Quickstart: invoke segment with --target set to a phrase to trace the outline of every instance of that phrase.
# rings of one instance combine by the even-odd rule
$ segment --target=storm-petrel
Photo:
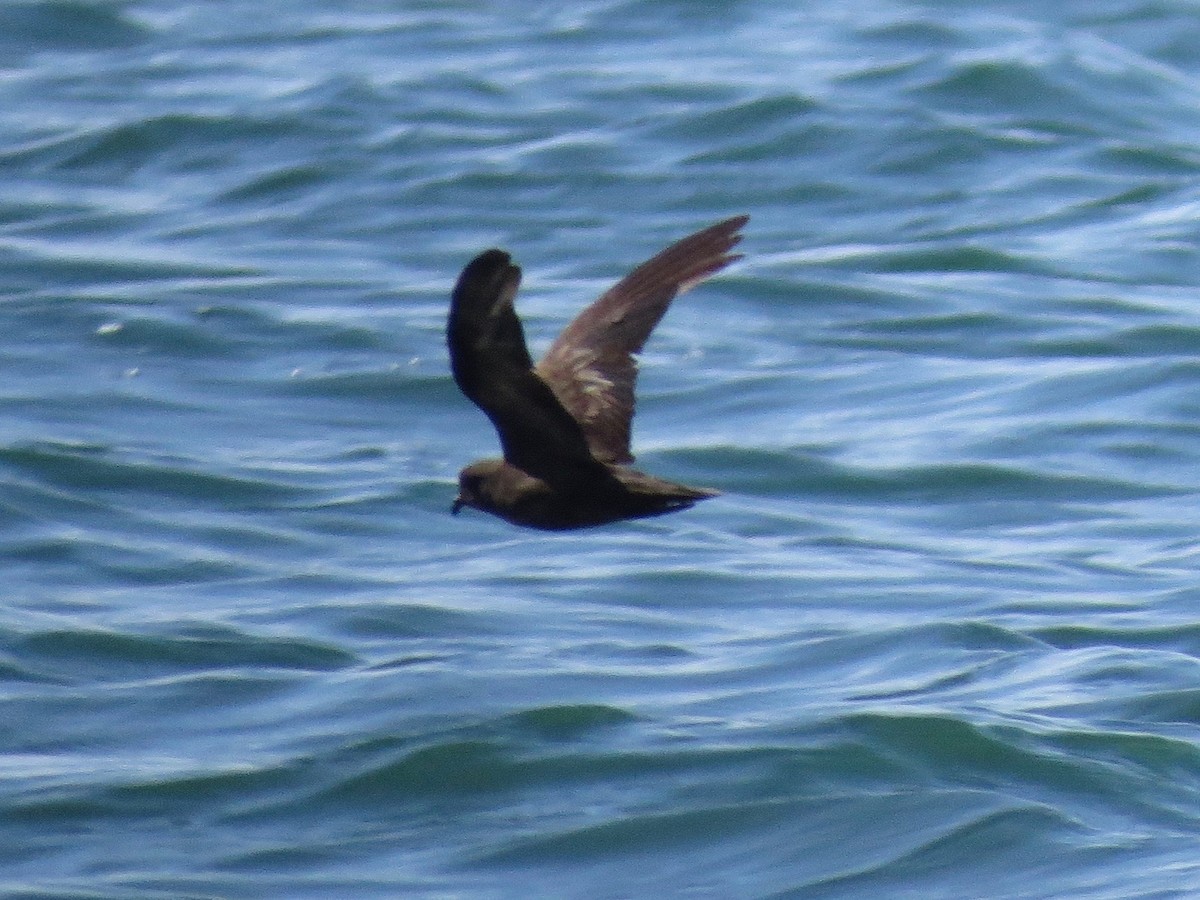
[[[741,257],[730,253],[749,217],[738,215],[678,241],[632,271],[573,319],[535,368],[513,305],[521,274],[507,253],[493,248],[479,255],[464,268],[452,293],[447,333],[452,372],[461,391],[487,414],[498,432],[504,458],[477,461],[461,470],[453,513],[468,505],[519,525],[550,530],[571,529],[679,511],[720,492],[668,482],[631,468],[630,439],[637,365],[635,357],[674,298]]]

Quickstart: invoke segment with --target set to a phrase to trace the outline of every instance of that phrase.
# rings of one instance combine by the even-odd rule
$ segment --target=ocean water
[[[953,2],[584,0],[576,3],[21,0],[0,5],[0,693],[0,896],[7,898],[810,898],[1171,898],[1200,896],[1200,14],[1195,0]],[[519,306],[535,355],[595,294],[664,245],[716,220],[749,212],[743,261],[678,301],[645,350],[634,439],[641,468],[725,493],[682,514],[562,535],[519,530],[477,512],[449,516],[458,468],[496,451],[495,433],[449,378],[443,332],[449,290],[462,264],[486,246],[506,247],[526,269]]]

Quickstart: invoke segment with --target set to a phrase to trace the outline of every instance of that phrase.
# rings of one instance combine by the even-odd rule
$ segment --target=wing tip
[[[452,313],[465,298],[474,294],[485,296],[504,290],[505,283],[514,280],[519,281],[521,271],[519,267],[512,263],[512,256],[504,250],[493,248],[476,255],[463,269],[452,292]]]
[[[464,268],[460,277],[460,282],[473,277],[477,277],[485,270],[499,269],[511,265],[512,256],[505,251],[497,248],[491,248],[475,256]]]
[[[749,222],[751,218],[750,214],[742,214],[722,220],[706,230],[712,233],[726,236],[734,245],[744,237],[739,233]]]

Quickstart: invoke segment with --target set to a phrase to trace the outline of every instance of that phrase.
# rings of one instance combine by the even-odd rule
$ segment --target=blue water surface
[[[592,0],[574,3],[21,0],[0,5],[0,548],[6,587],[0,629],[0,889],[4,898],[655,897],[1171,898],[1200,896],[1200,147],[1200,8],[1191,0],[913,2]],[[474,511],[449,516],[459,467],[498,450],[493,430],[450,380],[443,334],[449,290],[462,264],[489,245],[509,249],[526,271],[519,307],[536,355],[594,295],[672,240],[741,212],[750,214],[742,261],[678,301],[645,349],[634,443],[641,468],[725,493],[679,515],[564,534],[524,531]]]

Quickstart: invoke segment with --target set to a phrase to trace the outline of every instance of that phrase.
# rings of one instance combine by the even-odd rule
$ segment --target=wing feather
[[[483,410],[496,428],[506,461],[532,475],[569,489],[581,480],[605,476],[606,468],[592,457],[584,431],[534,369],[514,303],[521,272],[506,252],[493,249],[480,254],[465,267],[453,291],[447,330],[447,339],[453,376],[463,394]]]
[[[535,369],[571,417],[578,422],[594,457],[606,463],[625,464],[633,461],[630,446],[637,368],[636,357],[674,298],[741,257],[730,252],[742,238],[739,232],[750,217],[740,216],[722,221],[677,242],[633,270],[575,318],[551,346]]]

